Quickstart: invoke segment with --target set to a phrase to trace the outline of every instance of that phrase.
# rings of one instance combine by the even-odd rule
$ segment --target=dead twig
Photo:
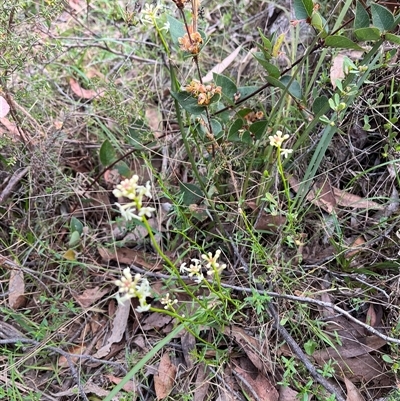
[[[25,167],[25,168],[16,171],[10,179],[7,185],[4,189],[0,195],[0,204],[1,204],[7,200],[10,195],[15,187],[19,182],[27,173],[29,171],[29,167]]]
[[[249,293],[257,292],[258,294],[273,298],[290,300],[295,302],[312,304],[326,308],[330,308],[355,323],[362,327],[369,332],[390,343],[400,344],[400,340],[386,335],[365,323],[362,322],[343,309],[331,303],[307,297],[302,297],[277,293],[264,290],[260,290],[256,288],[241,287],[223,283],[220,285],[225,288],[229,288],[237,291]],[[142,274],[153,277],[169,279],[174,278],[169,275],[149,272],[136,266],[131,265],[131,268],[135,271]],[[192,279],[188,276],[181,276],[180,279]]]

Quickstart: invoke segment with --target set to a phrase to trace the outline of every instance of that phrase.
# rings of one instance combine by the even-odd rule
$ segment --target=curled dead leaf
[[[90,100],[96,97],[100,97],[104,96],[105,92],[105,90],[104,89],[96,90],[86,89],[82,88],[78,82],[74,79],[70,78],[69,82],[71,89],[74,94],[80,98],[87,99],[85,100]]]

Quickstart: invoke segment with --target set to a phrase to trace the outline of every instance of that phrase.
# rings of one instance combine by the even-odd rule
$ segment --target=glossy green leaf
[[[356,9],[354,22],[353,26],[355,30],[362,28],[368,28],[370,24],[370,18],[368,13],[363,6],[358,0],[356,4]]]
[[[378,28],[382,31],[389,31],[393,29],[394,27],[394,17],[392,13],[385,7],[381,5],[375,3],[371,3],[371,7],[372,21],[373,25]]]
[[[101,162],[103,166],[108,166],[114,162],[117,158],[116,152],[114,148],[109,140],[105,140],[101,146],[100,149],[99,153],[100,161]]]
[[[296,19],[301,20],[306,20],[307,18],[311,17],[313,10],[313,1],[311,0],[294,0],[293,5]]]
[[[325,44],[329,47],[347,49],[351,49],[355,50],[364,51],[364,49],[357,44],[351,40],[345,37],[338,35],[332,35],[325,38]]]
[[[381,35],[381,33],[379,29],[374,27],[367,27],[369,28],[365,28],[355,29],[354,33],[358,40],[363,41],[372,41],[380,39]]]

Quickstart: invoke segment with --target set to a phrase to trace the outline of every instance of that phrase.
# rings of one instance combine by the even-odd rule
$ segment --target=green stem
[[[172,271],[172,273],[176,276],[179,283],[184,289],[187,294],[205,310],[208,310],[207,306],[192,292],[185,282],[181,277],[179,271],[174,264],[162,250],[155,238],[152,229],[149,224],[146,218],[143,215],[142,220],[149,235],[153,246],[158,254],[165,262]],[[217,316],[210,311],[209,311],[213,318],[218,321]]]

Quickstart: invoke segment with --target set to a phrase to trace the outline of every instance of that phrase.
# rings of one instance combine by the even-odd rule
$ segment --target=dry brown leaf
[[[298,392],[297,392],[289,387],[280,386],[279,391],[279,397],[278,401],[298,401]]]
[[[383,383],[390,378],[385,375],[381,360],[377,357],[371,355],[370,353],[380,348],[386,344],[386,341],[376,336],[369,336],[356,339],[349,337],[344,337],[342,332],[342,335],[338,334],[341,340],[343,345],[335,348],[330,347],[325,350],[314,352],[313,357],[321,367],[331,359],[335,362],[335,370],[336,374],[342,377],[346,376],[350,380],[356,382],[373,380],[381,376],[380,379]]]
[[[23,132],[22,130],[18,130],[17,126],[8,119],[9,118],[4,117],[2,118],[0,118],[0,123],[4,126],[5,126],[9,134],[14,135],[12,136],[20,137],[22,132],[23,138],[25,140],[26,140],[26,136]]]
[[[306,197],[307,200],[326,211],[326,212],[331,213],[335,210],[336,202],[333,189],[330,185],[326,179],[312,186]],[[295,192],[298,192],[300,188],[300,183],[297,179],[293,177],[289,177],[289,182]]]
[[[8,103],[4,97],[0,96],[0,118],[2,118],[6,116],[9,112],[10,111],[10,107]]]
[[[345,376],[344,377],[344,381],[346,386],[347,392],[347,396],[346,401],[365,401],[363,397],[361,395],[358,390],[352,382]]]
[[[202,78],[202,82],[206,83],[212,81],[213,79],[213,73],[221,74],[237,57],[241,49],[241,46],[237,48],[228,56],[221,62],[213,67],[211,71],[208,72],[206,76]]]
[[[342,345],[335,348],[330,347],[323,351],[316,351],[313,355],[316,359],[328,361],[330,358],[335,359],[348,359],[357,357],[377,350],[381,348],[386,345],[386,341],[379,337],[374,335],[355,339],[357,340],[350,340],[342,337]]]
[[[336,56],[334,56],[330,70],[330,78],[332,85],[333,89],[335,89],[337,85],[337,80],[341,81],[345,78],[344,67],[345,54],[339,52]]]
[[[154,377],[154,386],[156,395],[158,399],[163,399],[167,397],[170,393],[173,387],[176,375],[177,368],[171,361],[168,353],[164,353],[164,354],[161,358],[157,373]]]
[[[24,275],[22,269],[12,269],[10,274],[9,285],[9,292],[8,301],[10,308],[15,310],[21,308],[25,303],[25,290]]]
[[[181,338],[181,343],[183,356],[186,364],[186,368],[190,370],[192,369],[194,365],[193,358],[193,352],[196,348],[196,340],[195,338],[190,332],[186,331]]]
[[[121,304],[119,302],[113,321],[111,334],[107,341],[108,342],[93,355],[96,358],[101,358],[107,355],[110,351],[112,344],[117,343],[121,340],[125,331],[131,307],[131,303],[129,300]]]
[[[193,399],[193,401],[202,401],[207,399],[207,393],[210,385],[210,381],[208,379],[209,368],[202,362],[198,364],[198,368],[195,385],[196,390]]]
[[[349,259],[356,255],[356,254],[360,252],[361,248],[357,249],[357,248],[362,246],[366,242],[364,238],[362,236],[358,236],[350,246],[351,250],[346,252],[345,256],[346,256],[347,259]],[[356,249],[353,249],[354,248]]]
[[[136,392],[137,388],[137,384],[133,381],[135,380],[130,380],[122,387],[124,391],[129,392]],[[110,374],[106,374],[105,377],[107,377],[111,382],[115,384],[118,384],[124,379],[116,377]]]
[[[104,89],[98,90],[86,89],[82,88],[78,82],[74,79],[70,77],[69,83],[72,91],[77,97],[85,99],[90,100],[96,97],[100,97],[105,95],[105,90]]]
[[[256,400],[271,401],[278,401],[279,397],[279,393],[269,380],[264,376],[259,373],[254,380],[247,372],[247,371],[237,366],[234,369],[237,375],[237,379],[239,384],[244,387],[246,391],[250,396],[253,395]],[[245,380],[240,380],[241,377]]]
[[[337,202],[340,206],[356,208],[381,210],[384,209],[384,205],[379,204],[373,201],[362,198],[360,196],[354,195],[342,190],[333,187],[334,194]]]
[[[282,226],[286,224],[286,216],[268,214],[263,211],[254,226],[254,229],[259,230],[266,230],[275,232]],[[250,208],[253,211],[257,211],[259,208],[255,202],[251,201],[246,201],[246,206]]]
[[[78,345],[71,348],[67,351],[71,354],[75,354],[80,355],[84,354],[85,350],[86,350],[86,346],[82,345]],[[67,358],[63,355],[62,354],[58,360],[58,367],[63,368],[69,367],[69,364]],[[69,357],[73,364],[75,364],[80,358],[78,357]]]
[[[264,365],[259,355],[261,349],[261,345],[259,341],[253,337],[249,336],[243,329],[237,326],[225,327],[224,334],[228,336],[233,335],[234,339],[243,350],[246,354],[255,367],[260,371],[264,371]]]
[[[148,124],[155,138],[159,138],[163,135],[162,128],[162,116],[158,108],[156,107],[150,107],[146,109],[145,114]]]
[[[170,323],[173,319],[171,316],[155,312],[150,314],[142,321],[141,325],[141,329],[145,331],[155,329],[159,329],[165,326]]]
[[[159,270],[163,268],[162,259],[160,258],[156,259],[151,255],[145,252],[128,248],[118,248],[116,251],[107,249],[102,247],[98,247],[98,251],[103,260],[108,262],[111,261],[116,261],[127,265],[134,264],[141,266],[148,269],[152,271]]]
[[[323,209],[329,213],[333,212],[336,205],[347,207],[379,210],[384,209],[384,206],[370,200],[364,199],[356,195],[351,194],[334,187],[324,185],[322,188],[316,184],[311,188],[306,197],[307,200]],[[293,191],[298,192],[300,188],[300,182],[295,177],[291,176],[288,179]]]
[[[366,324],[371,325],[369,326],[375,327],[377,326],[378,320],[377,315],[375,311],[374,306],[373,304],[370,304],[367,312],[366,319]]]
[[[84,290],[83,294],[78,294],[74,292],[72,293],[73,297],[83,308],[87,308],[93,304],[98,300],[100,299],[110,291],[109,288],[94,287],[94,288]]]

